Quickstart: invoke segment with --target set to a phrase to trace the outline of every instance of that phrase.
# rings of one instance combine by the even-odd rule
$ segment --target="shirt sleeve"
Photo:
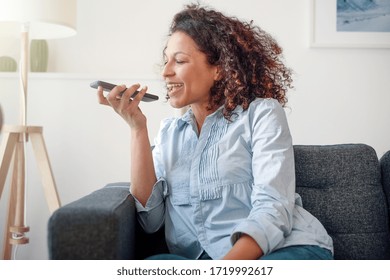
[[[261,103],[250,113],[252,132],[252,150],[253,156],[252,161],[253,183],[251,197],[252,209],[248,217],[235,228],[231,236],[231,240],[233,244],[238,240],[243,233],[252,237],[262,249],[265,255],[275,249],[282,243],[284,239],[292,231],[292,226],[295,192],[295,171],[292,141],[284,110],[276,101],[268,100],[268,102]]]
[[[138,220],[145,232],[150,233],[156,232],[164,223],[165,208],[164,205],[164,199],[166,195],[166,186],[165,179],[161,178],[154,184],[152,192],[145,206],[144,206],[134,197]]]
[[[172,121],[171,119],[167,119],[162,122],[160,131],[154,142],[153,153],[153,161],[155,169],[156,175],[158,179],[152,189],[152,192],[144,207],[135,197],[134,197],[138,220],[144,230],[148,233],[152,233],[157,231],[164,224],[165,212],[165,199],[168,194],[168,189],[166,181],[164,178],[165,172],[164,166],[162,158],[161,140],[162,136],[165,132],[169,126]],[[130,192],[131,194],[131,187]]]

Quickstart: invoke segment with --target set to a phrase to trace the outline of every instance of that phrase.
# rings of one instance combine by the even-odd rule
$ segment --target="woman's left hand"
[[[98,99],[100,104],[106,105],[111,107],[128,123],[132,130],[146,129],[146,118],[140,109],[139,104],[145,94],[147,90],[147,87],[143,87],[136,96],[132,99],[131,97],[140,86],[139,83],[131,86],[126,90],[126,85],[119,85],[112,89],[108,95],[104,98],[103,92],[103,88],[99,86],[98,89]]]

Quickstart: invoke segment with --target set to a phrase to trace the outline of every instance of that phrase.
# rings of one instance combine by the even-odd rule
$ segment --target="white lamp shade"
[[[21,24],[27,23],[29,26],[29,36],[33,39],[49,39],[66,37],[71,36],[76,34],[77,8],[77,0],[0,0],[0,36],[20,36]]]

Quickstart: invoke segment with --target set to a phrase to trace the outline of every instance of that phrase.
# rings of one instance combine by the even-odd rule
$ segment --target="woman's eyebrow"
[[[174,53],[173,54],[174,57],[178,55],[183,54],[181,55],[191,56],[190,54],[183,51],[178,51]],[[166,50],[164,50],[163,53],[164,56],[167,56]]]
[[[185,55],[190,56],[190,54],[182,51],[178,51],[174,53],[174,56],[179,55],[177,54],[181,54]]]

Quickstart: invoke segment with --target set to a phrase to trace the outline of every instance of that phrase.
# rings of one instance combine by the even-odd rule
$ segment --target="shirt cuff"
[[[259,228],[259,226],[255,221],[247,220],[246,221],[240,224],[236,227],[231,235],[230,240],[232,245],[234,245],[243,234],[249,235],[252,239],[253,238],[262,250],[264,254],[266,254],[271,250],[270,245],[263,233],[263,229]]]
[[[132,193],[130,188],[130,193],[133,197],[134,199],[137,212],[148,212],[161,205],[168,194],[168,188],[166,187],[166,183],[164,178],[159,178],[152,188],[152,192],[145,205],[144,207]]]

